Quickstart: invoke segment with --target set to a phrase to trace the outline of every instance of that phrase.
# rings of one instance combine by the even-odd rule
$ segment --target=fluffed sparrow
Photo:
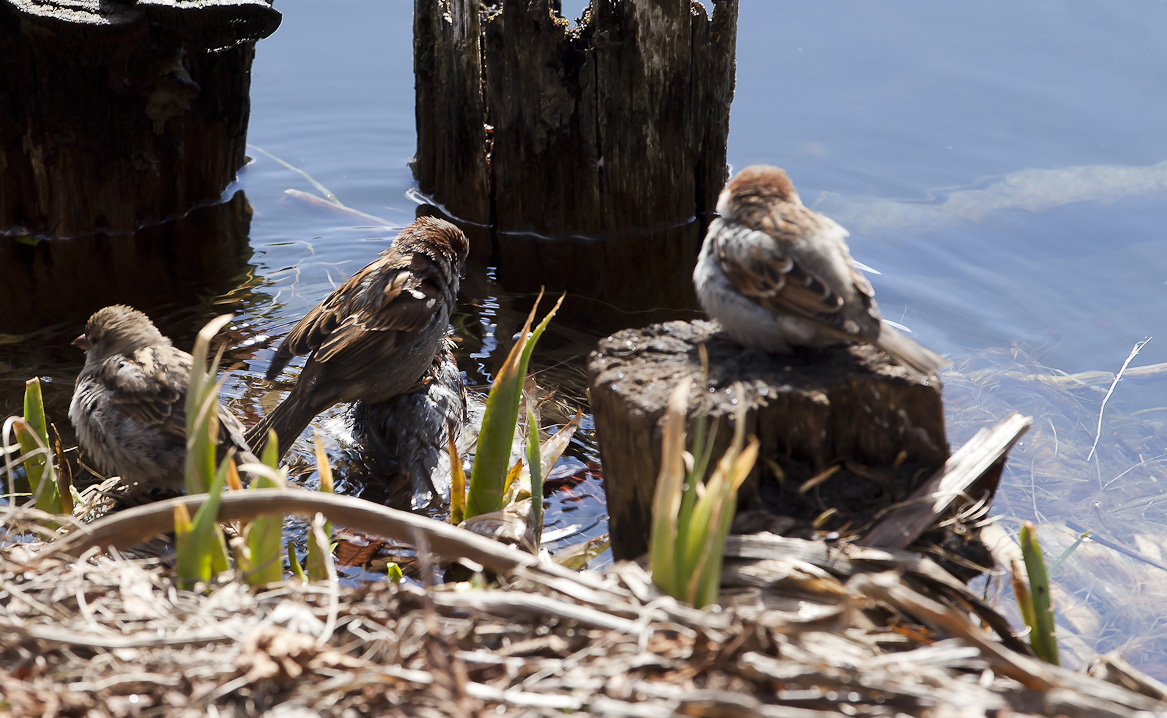
[[[265,376],[273,380],[293,356],[309,356],[291,391],[276,408],[246,434],[250,443],[260,454],[270,428],[276,432],[281,457],[315,416],[336,403],[360,400],[373,405],[421,388],[421,380],[446,336],[468,250],[468,240],[461,230],[443,219],[423,216],[404,229],[378,259],[359,271],[301,319],[280,345]]]
[[[856,267],[845,240],[849,233],[834,221],[804,206],[784,170],[757,164],[746,168],[730,180],[719,196],[717,207],[720,217],[711,223],[692,277],[701,306],[738,343],[776,353],[789,353],[792,347],[822,347],[843,342],[871,343],[891,356],[894,361],[928,378],[951,364],[882,321],[871,284]]]
[[[173,346],[144,313],[122,304],[100,309],[89,318],[84,333],[72,342],[86,351],[85,365],[78,377],[69,413],[83,450],[102,472],[120,476],[125,483],[138,485],[133,494],[153,489],[182,490],[186,449],[185,404],[192,362],[192,355]],[[218,408],[220,460],[230,447],[237,452],[239,464],[256,461],[246,445],[243,427],[224,405]]]

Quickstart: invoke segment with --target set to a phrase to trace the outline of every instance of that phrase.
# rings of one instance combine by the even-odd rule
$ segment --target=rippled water
[[[1116,385],[1100,432],[1098,417],[1109,378],[1093,379],[1091,388],[1034,381],[1035,376],[1120,368],[1134,344],[1162,329],[1167,276],[1167,122],[1167,4],[1160,2],[931,3],[927,1],[779,3],[743,0],[738,34],[738,83],[732,111],[729,159],[735,168],[762,161],[786,167],[806,202],[850,228],[854,256],[882,273],[872,278],[884,314],[913,328],[917,338],[956,360],[944,391],[954,447],[1013,408],[1036,415],[1035,429],[1013,453],[994,509],[1010,532],[1022,518],[1044,521],[1055,544],[1066,520],[1151,555],[1167,544],[1167,515],[1161,495],[1167,449],[1162,378],[1130,378]],[[372,259],[395,233],[302,202],[284,191],[318,192],[308,180],[275,158],[301,169],[351,207],[401,226],[415,217],[408,160],[415,150],[411,21],[408,4],[360,0],[332,3],[280,1],[284,22],[278,33],[258,44],[252,88],[251,165],[237,181],[253,207],[251,272],[229,296],[209,295],[199,307],[143,306],[180,342],[223,306],[237,313],[242,335],[278,335],[343,279]],[[487,384],[529,300],[500,293],[486,268],[472,268],[465,289],[463,366],[473,384]],[[1086,571],[1054,577],[1097,617],[1085,641],[1101,649],[1126,647],[1145,663],[1167,663],[1167,644],[1121,595],[1107,597]],[[0,346],[0,399],[8,410],[30,367],[56,380],[49,397],[61,418],[79,361],[68,341],[77,329],[64,327],[29,344]],[[603,531],[603,489],[583,470],[597,455],[587,426],[571,451],[575,480],[555,497],[567,524],[579,516],[589,535]],[[568,400],[580,398],[582,361],[594,338],[553,326],[536,357],[544,385],[562,387]],[[253,414],[270,398],[260,379],[271,349],[261,347],[233,374],[227,390],[238,409]],[[1167,573],[1137,559],[1117,570],[1146,604],[1162,610],[1162,598],[1149,587],[1167,581]],[[1130,366],[1167,362],[1167,335],[1148,344]],[[1082,566],[1101,560],[1081,553]],[[1097,433],[1099,450],[1087,457]]]

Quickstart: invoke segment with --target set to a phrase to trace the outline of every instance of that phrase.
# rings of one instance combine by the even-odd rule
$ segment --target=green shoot
[[[192,354],[193,358],[185,407],[187,452],[185,470],[185,487],[188,495],[206,492],[215,474],[216,439],[217,435],[218,387],[214,379],[218,369],[221,353],[214,359],[208,371],[207,361],[210,339],[231,320],[231,315],[222,315],[212,320],[198,333]]]
[[[178,583],[181,588],[192,588],[199,583],[209,583],[212,576],[230,568],[226,544],[217,520],[221,496],[232,460],[230,455],[216,468],[216,452],[219,429],[218,416],[218,394],[222,383],[214,381],[222,352],[207,366],[208,345],[216,332],[230,320],[230,315],[224,315],[212,320],[198,333],[194,348],[186,405],[186,419],[187,451],[184,478],[188,495],[208,493],[208,497],[191,522],[188,515],[182,518],[176,510],[176,546]],[[184,520],[186,524],[181,533],[177,525]]]
[[[543,292],[540,292],[518,338],[493,383],[488,399],[476,455],[471,474],[470,487],[465,512],[465,519],[502,509],[511,446],[518,419],[524,381],[530,357],[539,338],[562,303],[565,295],[561,296],[553,308],[532,332],[531,327]]]
[[[1029,594],[1030,608],[1021,610],[1031,630],[1030,641],[1035,654],[1039,658],[1054,665],[1060,665],[1059,651],[1056,637],[1054,612],[1051,600],[1049,577],[1045,565],[1041,550],[1036,538],[1036,529],[1032,523],[1026,521],[1021,528],[1020,541],[1022,553],[1029,581]]]
[[[307,583],[308,579],[296,553],[293,541],[289,540],[286,546],[290,569],[293,575],[303,583]]]
[[[50,513],[62,513],[59,488],[53,467],[40,381],[37,377],[26,381],[26,388],[24,398],[24,419],[14,423],[15,434],[25,457],[24,462],[32,495],[36,497],[35,502],[37,508]]]
[[[459,524],[465,519],[466,493],[466,478],[463,466],[456,445],[453,434],[452,425],[447,420],[447,433],[451,472],[451,485],[450,498],[451,502],[450,521],[454,526]]]
[[[246,554],[250,563],[248,567],[238,566],[248,584],[253,586],[279,582],[283,577],[282,542],[282,516],[264,516],[255,519],[244,527],[243,534],[246,540]],[[276,434],[271,430],[261,460],[268,471],[253,470],[250,489],[273,488],[286,488],[285,478],[286,470],[281,470],[278,463]]]
[[[736,509],[737,493],[756,462],[759,444],[755,437],[746,442],[744,405],[735,417],[735,434],[730,447],[718,462],[711,476],[702,484],[711,449],[704,445],[703,423],[698,421],[698,460],[688,460],[694,467],[687,472],[685,447],[688,400],[693,380],[685,378],[671,395],[663,423],[662,462],[654,497],[650,552],[650,560],[654,582],[663,592],[701,608],[717,601],[726,538]]]
[[[527,443],[527,460],[530,477],[531,508],[528,514],[528,530],[531,537],[533,551],[537,553],[540,545],[543,527],[543,478],[539,436],[539,420],[532,393],[527,393],[526,400],[528,434]]]
[[[332,574],[329,568],[332,553],[331,538],[332,530],[331,523],[324,520],[323,515],[317,514],[313,523],[320,522],[323,544],[319,541],[315,530],[309,531],[307,538],[307,556],[305,566],[309,580],[327,580]],[[327,455],[318,434],[314,434],[314,451],[320,478],[319,491],[333,494],[334,486],[333,478]]]
[[[189,519],[189,513],[183,508],[188,526],[183,537],[179,539],[178,514],[176,509],[176,568],[179,588],[192,589],[199,583],[209,584],[213,576],[228,568],[225,543],[217,520],[226,474],[226,461],[213,478],[206,500],[196,513],[192,523]]]

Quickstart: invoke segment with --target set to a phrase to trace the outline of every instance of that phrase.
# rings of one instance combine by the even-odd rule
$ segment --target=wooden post
[[[481,261],[497,261],[502,284],[518,292],[547,287],[605,299],[624,309],[695,306],[689,276],[709,217],[726,177],[725,150],[734,81],[737,0],[716,0],[712,18],[693,0],[593,0],[580,27],[573,29],[550,0],[504,0],[477,17],[478,4],[460,0],[416,0],[415,11],[419,149],[414,167],[421,191],[457,219],[490,227],[489,241],[473,243]]]
[[[138,232],[190,214],[196,208],[221,202],[223,193],[244,163],[253,42],[274,32],[281,17],[265,0],[139,0],[130,3],[89,0],[0,0],[0,53],[5,68],[0,74],[0,295],[4,295],[4,329],[20,331],[57,319],[81,319],[99,305],[127,300],[138,284],[163,292],[152,300],[172,298],[186,281],[212,283],[224,274],[197,275],[199,268],[237,273],[250,212],[242,195],[217,210],[166,231]],[[243,236],[194,236],[198,229],[237,230],[242,224]],[[153,246],[153,241],[169,242],[185,234],[195,244],[168,248]],[[29,307],[36,307],[36,316],[19,316]],[[205,255],[223,250],[219,259]]]
[[[482,85],[481,43],[477,0],[416,0],[414,16],[414,56],[418,150],[412,166],[421,192],[442,205],[449,214],[472,226],[487,227],[491,222],[488,182],[488,137],[484,119],[486,115]],[[471,248],[477,258],[489,258],[489,234],[483,242],[471,235]]]
[[[744,403],[747,435],[756,435],[762,444],[751,482],[742,492],[747,502],[795,519],[803,530],[830,509],[837,511],[820,528],[857,531],[873,522],[877,511],[907,497],[949,457],[939,386],[923,383],[870,346],[842,346],[781,356],[741,348],[721,333],[715,322],[670,322],[618,333],[601,341],[588,362],[589,390],[603,463],[613,551],[616,558],[634,558],[647,551],[652,499],[660,464],[660,422],[670,393],[683,376],[695,377],[690,406],[690,438],[699,412],[719,425],[713,455],[715,461],[730,443],[733,415]],[[703,376],[699,346],[706,346],[709,377]],[[809,486],[805,483],[815,477],[821,482]]]
[[[68,237],[99,232],[131,232],[142,226],[182,215],[201,203],[215,202],[243,164],[254,40],[276,30],[280,15],[264,2],[200,3],[163,2],[109,3],[93,1],[56,5],[38,0],[0,0],[0,52],[8,69],[0,75],[0,199],[0,228],[23,227],[26,234]]]

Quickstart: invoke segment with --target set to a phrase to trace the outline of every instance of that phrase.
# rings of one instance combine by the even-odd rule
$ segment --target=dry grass
[[[731,542],[722,612],[695,611],[659,594],[639,566],[621,563],[603,575],[567,571],[497,544],[478,559],[503,570],[493,587],[364,584],[358,587],[281,584],[253,592],[239,583],[220,584],[207,594],[176,590],[170,571],[156,559],[135,559],[89,550],[76,562],[39,544],[9,546],[0,556],[0,715],[192,715],[248,716],[279,708],[279,715],[488,715],[505,709],[507,715],[710,716],[777,716],[979,714],[1010,708],[1014,715],[1130,715],[1162,706],[1161,700],[1043,664],[1006,646],[1018,643],[985,631],[968,606],[997,626],[1000,619],[930,561],[911,554],[756,536]],[[458,555],[462,531],[443,525],[442,553]],[[465,537],[467,549],[490,545],[479,537]],[[430,556],[427,537],[417,533],[424,561]]]

